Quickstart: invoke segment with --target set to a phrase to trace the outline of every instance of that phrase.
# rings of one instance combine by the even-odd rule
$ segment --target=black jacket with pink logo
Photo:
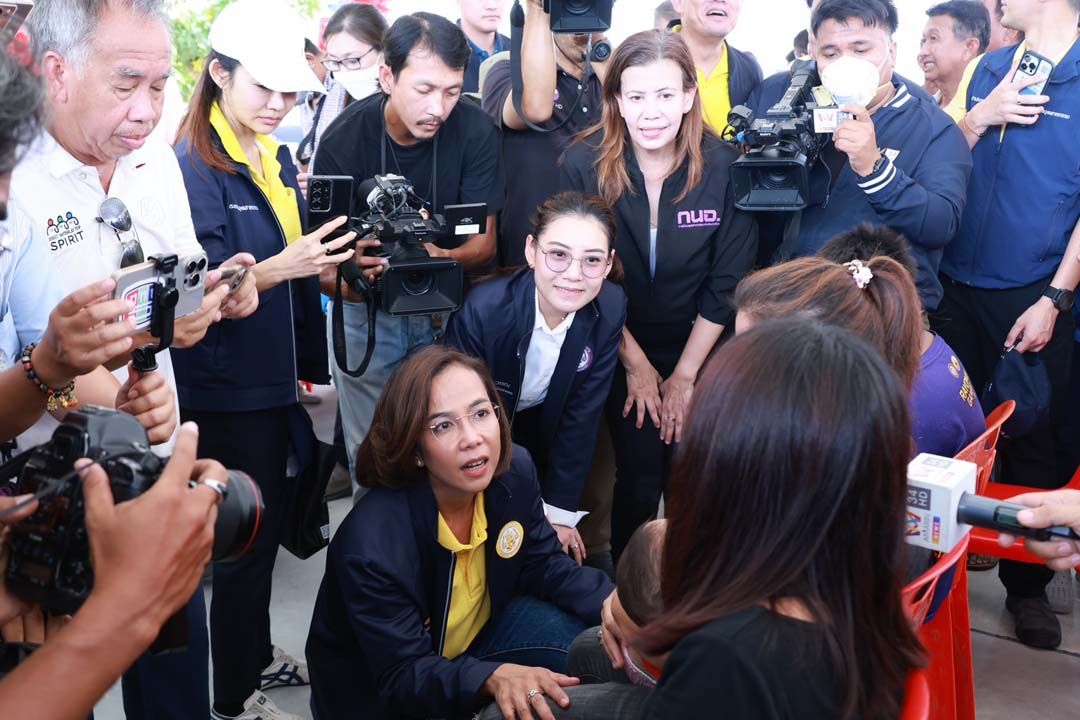
[[[738,155],[711,135],[702,142],[705,161],[702,179],[684,198],[676,202],[685,187],[688,169],[685,163],[664,182],[661,192],[655,258],[655,276],[650,272],[650,237],[649,204],[642,174],[630,147],[624,156],[632,186],[615,204],[617,226],[616,251],[626,272],[623,283],[628,299],[627,327],[661,373],[672,370],[690,334],[694,319],[699,315],[713,322],[729,327],[735,318],[729,299],[739,280],[753,268],[757,251],[757,229],[752,215],[735,209],[729,185],[729,168]],[[595,161],[599,139],[595,138],[573,145],[563,157],[562,188],[598,193]]]

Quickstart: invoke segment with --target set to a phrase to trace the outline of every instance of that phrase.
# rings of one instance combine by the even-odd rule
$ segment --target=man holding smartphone
[[[1065,485],[1075,468],[1071,455],[1076,439],[1066,432],[1067,396],[1073,339],[1073,293],[1080,279],[1080,219],[1080,145],[1076,142],[1075,125],[1080,113],[1080,45],[1077,41],[1080,0],[1006,3],[1001,24],[1027,34],[1025,43],[993,52],[971,61],[949,110],[973,151],[974,168],[959,233],[945,252],[940,268],[945,297],[932,321],[937,332],[956,350],[977,389],[985,387],[1004,348],[1039,354],[1051,384],[1050,425],[1018,438],[1004,438],[1000,444],[1004,482],[1046,489]],[[1006,606],[1015,617],[1017,638],[1029,646],[1052,649],[1061,643],[1061,628],[1046,599],[1045,588],[1053,573],[1043,567],[1002,560],[998,572],[1007,592]],[[1048,79],[1017,71],[1021,64],[1038,66],[1040,56],[1056,66]]]
[[[46,128],[14,170],[11,196],[28,217],[34,243],[43,246],[49,258],[47,271],[66,292],[119,271],[125,256],[167,253],[183,257],[201,252],[192,224],[185,186],[176,157],[163,139],[149,137],[161,117],[165,82],[171,71],[171,48],[165,2],[141,1],[37,0],[27,20],[35,56],[46,89]],[[123,686],[126,717],[182,720],[209,716],[208,652],[204,599],[199,588],[186,606],[191,639],[185,652],[143,657],[125,674]],[[215,272],[206,279],[206,293],[199,310],[176,322],[174,345],[184,348],[200,341],[211,323],[223,317],[243,317],[255,311],[258,302],[253,275],[231,297]],[[102,207],[111,197],[123,203],[131,217],[129,231]],[[158,369],[175,395],[175,379],[168,351],[157,354]],[[25,444],[46,439],[56,425],[42,422]],[[175,431],[154,452],[169,454],[175,441]],[[157,342],[148,332],[135,336],[134,347]],[[127,380],[127,367],[120,367],[113,382],[117,388]],[[223,264],[253,264],[255,258],[239,256]],[[175,422],[179,418],[175,404],[170,410]]]

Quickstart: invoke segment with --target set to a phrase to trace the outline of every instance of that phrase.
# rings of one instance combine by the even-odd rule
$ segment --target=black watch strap
[[[1059,311],[1064,312],[1071,310],[1074,304],[1075,296],[1073,291],[1055,288],[1053,286],[1049,286],[1043,291],[1042,295],[1049,298],[1053,304]]]

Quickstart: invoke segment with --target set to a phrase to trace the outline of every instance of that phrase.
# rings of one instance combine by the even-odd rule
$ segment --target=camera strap
[[[432,215],[438,212],[437,164],[439,131],[433,136],[432,167],[429,182],[429,192],[432,197]],[[385,96],[381,106],[380,114],[382,125],[382,131],[380,145],[380,175],[386,175],[386,153],[387,143],[391,141],[387,132],[385,111],[387,99]],[[398,174],[404,177],[404,173],[396,156],[391,148]]]
[[[523,112],[522,95],[524,88],[521,60],[525,15],[520,0],[516,0],[510,14],[511,26],[511,46],[510,55],[511,95],[514,108],[518,116],[527,127],[536,132],[549,133],[560,129],[568,123],[581,102],[593,73],[591,61],[592,49],[592,41],[590,35],[589,45],[585,55],[579,92],[568,112],[561,122],[554,127],[544,128],[531,122]]]
[[[342,287],[343,279],[341,266],[339,264],[336,280],[335,290],[332,308],[331,323],[332,343],[335,361],[342,372],[351,377],[359,377],[364,374],[373,355],[376,338],[376,296],[373,288],[367,291],[365,299],[368,315],[368,334],[366,350],[363,360],[357,368],[350,370],[348,366],[347,353],[347,344],[344,329],[344,325]]]

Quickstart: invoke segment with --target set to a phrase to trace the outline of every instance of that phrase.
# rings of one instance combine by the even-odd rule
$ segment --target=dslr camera
[[[809,203],[810,172],[840,119],[831,97],[817,97],[814,89],[820,84],[814,61],[805,61],[794,66],[789,87],[780,101],[768,110],[764,117],[756,118],[748,106],[735,106],[729,115],[725,139],[746,146],[746,152],[731,165],[730,174],[737,208],[747,211],[773,211],[794,212],[804,209]]]
[[[462,304],[464,291],[463,270],[458,262],[448,258],[432,258],[425,247],[425,243],[466,238],[486,231],[486,204],[447,205],[443,215],[426,213],[423,201],[404,177],[397,175],[378,175],[355,186],[354,178],[346,176],[312,176],[309,181],[308,227],[314,229],[339,216],[347,215],[350,219],[341,232],[355,231],[359,238],[373,235],[381,241],[381,247],[368,249],[368,254],[386,257],[390,263],[372,288],[353,263],[343,263],[340,267],[344,279],[355,292],[374,298],[385,312],[392,315],[423,315],[456,310]]]
[[[131,415],[89,406],[69,414],[62,425],[55,430],[50,441],[21,455],[17,462],[23,465],[14,486],[15,494],[35,494],[40,507],[27,519],[10,527],[7,543],[10,551],[5,578],[8,590],[28,602],[37,603],[52,614],[73,614],[89,596],[93,583],[93,570],[84,515],[82,481],[72,465],[82,456],[95,460],[107,472],[115,502],[134,499],[152,487],[163,471],[165,462],[152,453],[145,430]],[[236,560],[250,549],[257,535],[264,508],[257,485],[245,474],[230,469],[226,496],[218,507],[213,550],[214,561]]]

